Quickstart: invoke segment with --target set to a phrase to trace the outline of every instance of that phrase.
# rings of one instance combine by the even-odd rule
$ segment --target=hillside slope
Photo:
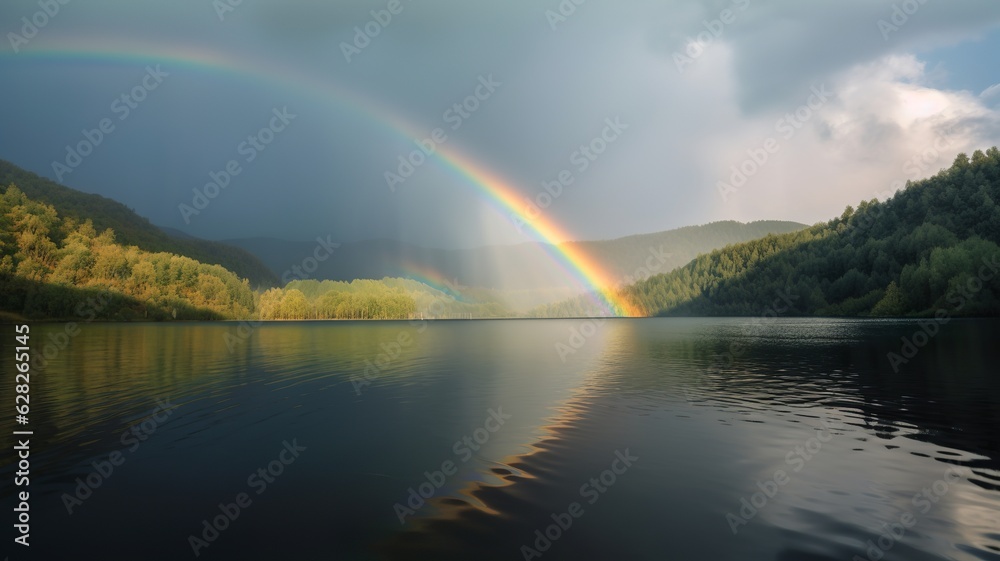
[[[203,264],[187,257],[162,252],[154,253],[117,243],[114,231],[109,229],[98,232],[91,222],[61,216],[52,205],[33,200],[13,185],[0,192],[0,310],[22,317],[41,319],[60,318],[129,320],[196,319],[233,319],[250,317],[255,311],[256,298],[247,281],[218,265]]]
[[[192,238],[175,237],[166,233],[121,203],[95,194],[84,193],[59,184],[20,168],[9,162],[0,159],[0,189],[13,184],[32,200],[53,206],[60,216],[80,221],[91,220],[96,230],[113,229],[118,242],[124,245],[132,245],[149,252],[165,252],[185,256],[204,263],[220,265],[240,276],[249,280],[252,286],[268,287],[277,285],[277,278],[262,262],[245,250],[218,242]]]
[[[994,147],[968,156],[960,153],[951,167],[931,178],[912,183],[885,202],[863,201],[856,210],[849,206],[840,217],[801,231],[729,246],[700,257],[681,269],[642,281],[624,290],[624,295],[654,315],[761,315],[774,308],[787,315],[863,316],[999,315],[1000,307],[1000,152]]]

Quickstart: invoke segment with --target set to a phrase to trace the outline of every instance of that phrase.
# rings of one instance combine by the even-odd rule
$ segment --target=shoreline
[[[523,321],[528,320],[551,321],[577,320],[581,321],[602,320],[663,320],[686,319],[709,319],[730,320],[759,318],[759,316],[652,316],[630,317],[592,316],[556,317],[546,318],[519,317],[473,318],[424,318],[402,319],[298,319],[276,320],[236,319],[214,320],[167,320],[161,321],[139,320],[82,320],[78,318],[60,319],[47,318],[41,319],[34,319],[19,317],[3,312],[0,316],[0,325],[29,324],[59,324],[74,323],[97,324],[135,324],[139,325],[172,324],[219,324],[232,323],[237,324],[250,323],[259,325],[264,324],[299,323],[394,323],[484,321]],[[859,320],[875,322],[895,321],[920,322],[934,316],[869,317],[859,316],[786,316],[779,319],[790,320]],[[1000,319],[1000,316],[953,316],[949,320],[983,320]]]

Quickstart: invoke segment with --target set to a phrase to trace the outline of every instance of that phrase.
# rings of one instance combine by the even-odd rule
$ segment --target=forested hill
[[[97,231],[91,222],[60,216],[53,206],[30,199],[14,185],[0,191],[0,311],[31,318],[115,319],[239,319],[251,317],[255,310],[256,298],[247,281],[218,265],[208,265],[186,257],[162,252],[154,253],[117,243],[114,230]]]
[[[649,263],[655,263],[654,272],[665,273],[686,264],[699,255],[736,243],[757,239],[770,234],[783,234],[806,229],[807,225],[795,222],[771,220],[763,220],[745,223],[730,220],[680,228],[655,233],[635,235],[604,241],[566,242],[564,246],[574,246],[597,262],[612,275],[631,283],[638,276],[649,276],[643,272]]]
[[[0,160],[0,190],[14,184],[31,199],[52,206],[60,216],[78,221],[90,220],[97,231],[113,229],[118,243],[137,247],[142,250],[152,252],[165,252],[185,256],[204,263],[220,265],[249,281],[255,287],[270,287],[278,285],[278,279],[258,258],[243,249],[221,243],[195,238],[176,237],[169,235],[121,203],[95,194],[84,193],[61,185],[18,167],[8,161]]]
[[[885,202],[863,201],[856,210],[849,206],[840,217],[801,231],[730,246],[699,257],[684,267],[668,274],[655,276],[627,288],[624,295],[643,306],[652,315],[760,315],[791,302],[787,315],[859,316],[1000,315],[1000,153],[996,148],[958,156],[952,166],[932,178],[910,183]]]

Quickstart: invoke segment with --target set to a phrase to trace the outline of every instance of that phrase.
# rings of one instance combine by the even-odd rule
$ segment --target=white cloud
[[[748,149],[759,147],[766,136],[775,137],[781,149],[725,203],[715,192],[720,218],[757,219],[766,217],[795,219],[811,222],[829,219],[847,205],[875,197],[884,199],[884,193],[909,180],[921,179],[949,166],[958,152],[969,152],[997,144],[1000,139],[1000,110],[987,106],[982,98],[968,92],[929,87],[924,64],[912,55],[890,55],[870,63],[856,65],[833,77],[826,83],[837,97],[817,111],[787,140],[774,130],[782,111],[728,126],[716,142],[718,156],[712,164],[720,181],[728,178],[732,166],[746,160]],[[808,92],[801,93],[804,102]]]

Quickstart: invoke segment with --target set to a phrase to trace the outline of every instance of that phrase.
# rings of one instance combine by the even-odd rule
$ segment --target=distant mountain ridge
[[[557,249],[548,244],[526,243],[508,246],[487,246],[470,249],[434,249],[392,240],[369,240],[342,244],[328,260],[318,264],[318,268],[307,276],[311,279],[347,281],[363,278],[406,277],[419,278],[428,272],[463,286],[508,290],[556,289],[574,286],[574,280],[550,254]],[[807,225],[785,221],[760,221],[748,223],[722,221],[700,226],[692,226],[648,234],[641,234],[605,241],[566,242],[593,258],[612,277],[624,285],[653,274],[668,272],[689,262],[697,256],[729,245],[767,236],[803,230]],[[240,247],[257,256],[276,276],[294,280],[289,273],[292,267],[311,255],[317,243],[280,240],[271,238],[224,239],[225,244]]]
[[[31,199],[53,206],[60,216],[81,220],[90,219],[97,230],[102,231],[109,228],[115,232],[117,242],[125,246],[132,245],[149,252],[165,252],[186,256],[206,264],[217,264],[250,281],[251,285],[258,287],[269,287],[277,285],[278,280],[268,267],[251,254],[242,249],[221,243],[192,237],[175,230],[171,233],[165,232],[120,202],[99,195],[85,193],[56,183],[4,160],[0,160],[0,186],[5,187],[14,184]]]

